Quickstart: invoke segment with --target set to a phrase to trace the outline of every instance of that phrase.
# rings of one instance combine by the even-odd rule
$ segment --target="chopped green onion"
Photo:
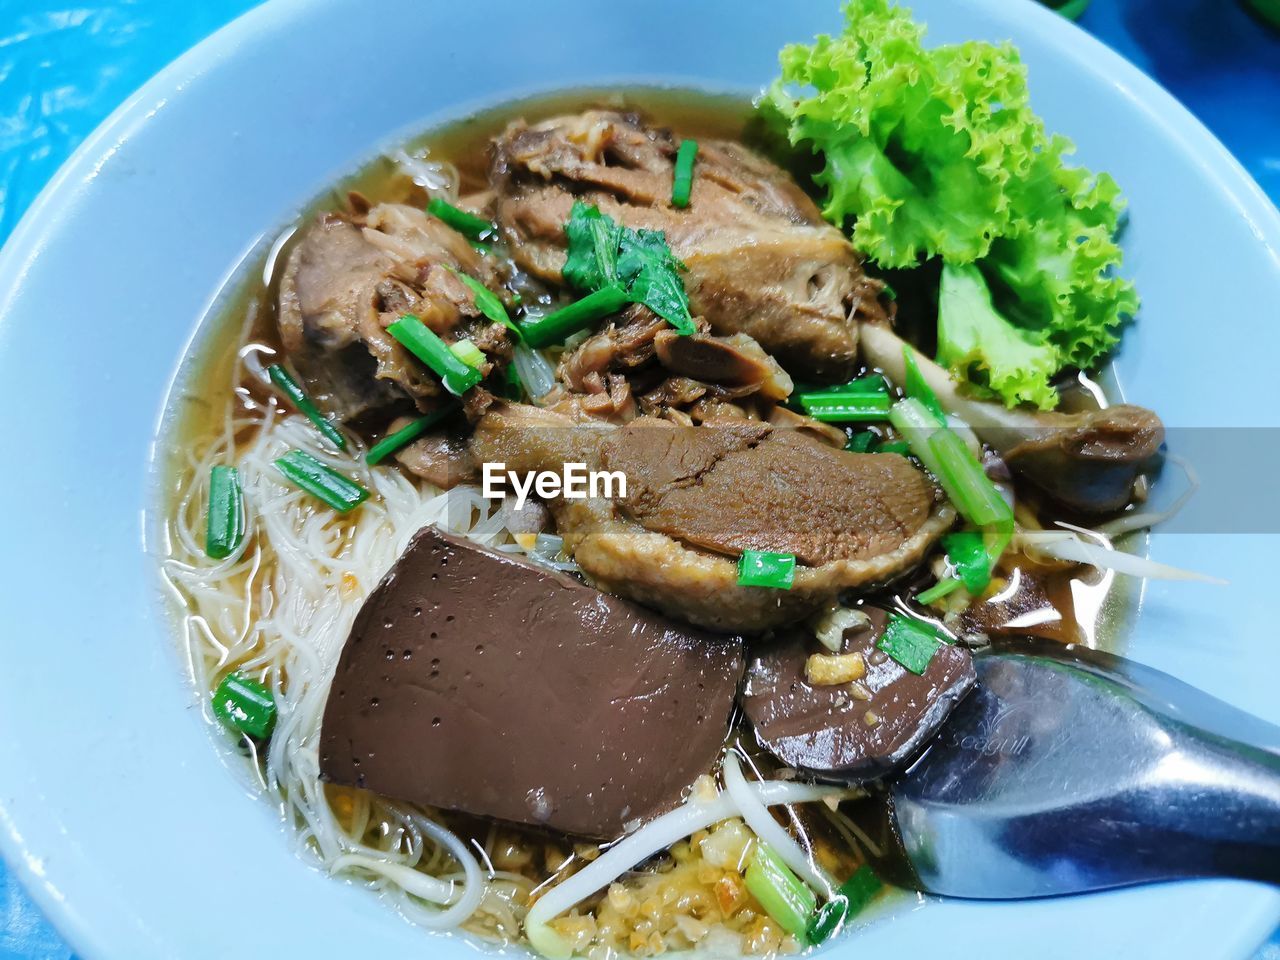
[[[434,332],[425,326],[419,318],[407,313],[388,326],[386,331],[438,375],[449,392],[460,396],[483,379],[480,372],[461,361]]]
[[[959,511],[973,524],[980,527],[1012,528],[1014,520],[1012,509],[991,480],[986,475],[981,465],[959,435],[946,428],[936,431],[927,442],[940,470],[939,479]]]
[[[449,345],[449,349],[460,359],[469,366],[480,370],[486,362],[486,356],[470,339],[464,338]]]
[[[415,440],[433,426],[440,422],[456,409],[456,405],[450,404],[421,417],[397,431],[387,436],[371,447],[366,456],[366,462],[370,465],[376,465],[397,451]]]
[[[819,909],[810,922],[807,932],[809,943],[819,945],[839,933],[849,919],[865,909],[883,885],[870,867],[864,864],[840,887],[836,895]]]
[[[267,369],[270,378],[301,413],[316,426],[322,435],[340,450],[346,450],[346,439],[318,409],[294,378],[280,364],[272,364]]]
[[[848,438],[844,450],[857,453],[887,453],[905,455],[909,453],[909,446],[906,441],[901,440],[891,441],[882,441],[873,431],[865,430],[853,434]]]
[[[787,932],[803,943],[807,943],[807,931],[817,905],[817,898],[813,891],[802,882],[770,847],[762,841],[758,840],[745,877],[745,885],[767,914]]]
[[[745,550],[739,559],[737,584],[745,586],[770,587],[780,589],[790,589],[793,582],[796,564],[796,558],[793,554],[750,550]]]
[[[993,527],[988,528],[983,531],[984,544],[988,557],[989,567],[993,569],[1011,542],[1015,529],[1015,524],[1011,517],[1008,523],[1003,522]]]
[[[888,419],[908,443],[913,454],[918,457],[927,469],[936,476],[939,476],[939,468],[928,443],[929,438],[936,432],[944,428],[940,426],[930,411],[917,399],[908,397],[892,406]]]
[[[274,461],[274,466],[291,483],[314,496],[341,513],[347,513],[369,497],[369,492],[353,481],[328,467],[305,451],[293,450]]]
[[[891,404],[885,380],[880,375],[867,375],[845,384],[799,393],[793,398],[804,412],[815,419],[826,422],[880,421],[887,417]]]
[[[470,243],[473,248],[484,257],[492,253],[492,245],[483,242],[472,240]]]
[[[496,225],[482,217],[461,209],[440,198],[432,198],[427,205],[427,211],[441,220],[455,230],[473,240],[487,240],[497,233]]]
[[[877,439],[876,435],[871,430],[866,430],[855,433],[849,437],[844,449],[847,451],[858,453],[865,453],[870,452]]]
[[[237,672],[233,672],[222,679],[212,694],[212,708],[216,717],[229,728],[263,741],[269,737],[275,725],[277,708],[270,690],[260,682]]]
[[[822,422],[869,422],[885,420],[890,412],[891,402],[889,395],[869,392],[861,393],[834,390],[803,394],[799,398],[800,405],[807,415]]]
[[[887,282],[883,281],[882,295],[892,301],[896,301],[898,296],[895,289]]]
[[[948,496],[964,516],[976,526],[984,527],[993,524],[1012,527],[1013,512],[959,435],[947,427],[938,425],[931,412],[918,399],[908,398],[893,405],[889,419],[910,445],[911,451],[940,482]]]
[[[961,581],[955,578],[948,577],[939,581],[933,586],[917,595],[915,599],[922,604],[928,605],[953,593],[963,585]]]
[[[855,379],[845,384],[828,387],[820,391],[808,391],[847,395],[887,394],[887,383],[881,375],[869,374]]]
[[[517,401],[523,399],[525,391],[519,373],[514,362],[506,367],[504,372],[505,382],[504,394],[507,399]]]
[[[947,422],[946,416],[936,394],[924,378],[915,360],[914,351],[909,345],[904,345],[905,377],[905,392],[908,397],[918,400],[936,419],[940,426],[945,426]]]
[[[206,534],[206,554],[213,559],[224,559],[233,553],[243,540],[245,529],[245,517],[242,492],[236,468],[217,464],[211,469]]]
[[[970,593],[977,596],[987,587],[991,577],[992,557],[988,554],[987,545],[982,534],[975,532],[957,532],[945,535],[940,539],[949,561],[959,579]]]
[[[934,654],[943,642],[928,626],[918,621],[895,614],[890,619],[877,644],[877,648],[888,655],[906,669],[918,675],[924,674]]]
[[[948,427],[940,425],[932,412],[917,398],[910,397],[893,405],[889,419],[907,441],[911,451],[937,479],[953,504],[970,523],[983,529],[990,569],[994,565],[1010,542],[1015,527],[1013,511],[960,436]]]
[[[689,139],[682,141],[677,151],[673,174],[672,205],[679,208],[686,208],[689,204],[694,168],[694,163],[698,149],[697,141]]]
[[[614,284],[602,288],[565,307],[531,321],[521,324],[522,336],[531,347],[539,349],[554,343],[559,343],[598,320],[616,312],[631,301],[621,286]]]
[[[473,277],[454,269],[455,275],[471,290],[475,304],[482,314],[494,322],[501,323],[519,336],[520,330],[516,323],[509,316],[504,305],[498,296]]]

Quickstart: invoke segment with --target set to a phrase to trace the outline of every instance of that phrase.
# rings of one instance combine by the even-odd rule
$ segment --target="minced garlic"
[[[859,680],[865,675],[866,667],[861,652],[841,655],[828,655],[816,654],[808,657],[805,667],[806,678],[811,685],[818,686],[841,684]]]

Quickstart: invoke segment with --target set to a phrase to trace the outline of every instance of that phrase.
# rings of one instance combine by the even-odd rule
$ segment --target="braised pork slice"
[[[546,410],[496,402],[477,423],[471,450],[478,461],[502,461],[510,471],[559,470],[565,462],[583,462],[591,469],[621,470],[628,480],[624,498],[557,499],[550,504],[567,549],[598,586],[696,624],[730,632],[758,632],[799,619],[831,600],[843,589],[885,582],[918,565],[933,542],[955,521],[953,511],[938,501],[931,483],[904,458],[895,455],[855,454],[835,449],[803,433],[755,421],[721,419],[700,427],[681,427],[651,418],[640,418],[625,427],[575,421]],[[800,560],[791,590],[739,586],[736,560],[745,548],[797,553]]]
[[[483,349],[500,354],[509,349],[502,328],[484,318],[474,302],[474,296],[454,271],[461,271],[493,286],[492,268],[458,232],[418,208],[383,203],[359,215],[322,214],[306,229],[287,259],[279,290],[278,328],[287,357],[321,408],[345,421],[410,401],[424,412],[433,409],[445,394],[438,378],[401,347],[385,330],[404,313],[412,313],[448,342],[469,336]]]
[[[874,779],[902,766],[916,754],[974,685],[977,677],[968,650],[958,645],[941,644],[921,676],[913,673],[875,649],[888,618],[884,610],[864,606],[865,624],[846,630],[837,655],[854,666],[839,676],[859,675],[850,681],[826,683],[806,670],[811,658],[826,659],[832,653],[801,628],[753,648],[746,681],[739,700],[760,744],[787,765],[822,778],[856,781]]]
[[[428,527],[421,530],[356,616],[328,696],[321,730],[320,767],[323,778],[421,804],[607,840],[678,805],[696,777],[711,770],[722,748],[744,663],[740,639],[706,634],[557,573]]]
[[[674,252],[689,268],[684,278],[693,314],[705,316],[716,334],[747,333],[794,374],[830,381],[852,373],[858,348],[855,315],[883,316],[877,297],[882,284],[864,276],[858,256],[841,232],[823,221],[815,205],[786,173],[736,142],[701,140],[689,207],[680,210],[669,203],[677,142],[670,131],[649,126],[636,115],[594,110],[528,125],[518,120],[495,140],[490,180],[497,194],[496,213],[519,266],[542,279],[560,284],[565,257],[565,225],[575,198],[591,203],[627,227],[663,230]]]
[[[627,478],[627,495],[620,503],[622,510],[648,530],[667,534],[692,545],[735,557],[748,549],[790,553],[810,568],[841,560],[869,558],[891,552],[927,521],[936,501],[932,486],[907,458],[894,454],[852,454],[817,442],[796,431],[779,430],[758,421],[726,421],[700,429],[653,426],[639,420],[610,437],[603,446],[602,467],[623,472]]]

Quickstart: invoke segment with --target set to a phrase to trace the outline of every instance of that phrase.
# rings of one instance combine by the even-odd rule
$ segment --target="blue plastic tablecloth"
[[[214,30],[256,4],[256,0],[122,0],[112,3],[47,0],[0,0],[0,243],[7,237],[27,207],[67,156],[94,127],[156,71]],[[1168,87],[1224,141],[1272,198],[1280,204],[1280,34],[1266,31],[1229,0],[1096,0],[1080,23]],[[0,960],[66,960],[73,955],[0,863]],[[1263,950],[1258,960],[1280,960],[1280,933]]]

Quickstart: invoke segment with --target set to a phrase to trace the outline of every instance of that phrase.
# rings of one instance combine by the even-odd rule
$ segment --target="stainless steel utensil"
[[[888,822],[899,848],[877,866],[882,875],[899,885],[939,894],[978,899],[1014,899],[1073,893],[1174,878],[1215,876],[1238,877],[1280,883],[1280,730],[1161,672],[1115,656],[1045,641],[1020,641],[975,655],[979,686],[959,708],[923,756],[889,787]]]

